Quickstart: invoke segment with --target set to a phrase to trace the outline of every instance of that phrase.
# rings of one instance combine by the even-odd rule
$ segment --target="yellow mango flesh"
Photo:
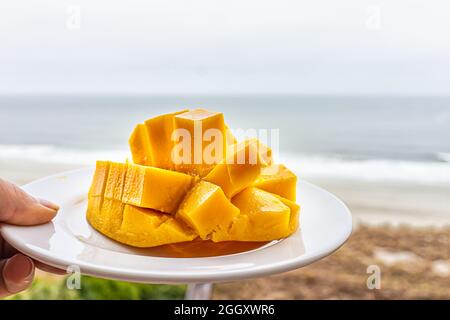
[[[182,202],[176,215],[177,218],[181,219],[197,232],[202,239],[207,239],[212,232],[218,230],[227,230],[232,220],[239,214],[239,210],[227,198],[220,187],[205,181],[199,181],[193,188]]]
[[[273,164],[272,150],[257,139],[250,139],[239,143],[225,124],[222,113],[198,109],[190,111],[185,110],[152,118],[136,126],[129,140],[134,164],[103,161],[98,162],[88,197],[87,219],[94,228],[116,241],[138,247],[151,247],[197,239],[218,241],[268,241],[287,237],[298,229],[300,208],[295,202],[297,177],[284,166]],[[189,157],[185,163],[174,162],[176,158],[177,135],[178,129],[189,134]]]
[[[295,202],[285,198],[279,196],[275,194],[273,195],[275,196],[287,206],[290,208],[290,212],[289,231],[291,233],[293,233],[298,229],[299,225],[300,206],[296,203]]]
[[[151,247],[165,244],[189,241],[197,237],[195,233],[181,222],[176,220],[171,216],[155,210],[135,207],[125,203],[119,199],[125,194],[121,191],[125,189],[127,173],[129,167],[140,167],[142,166],[98,161],[93,180],[88,197],[87,221],[96,229],[114,240],[137,247]],[[193,177],[187,176],[190,182]],[[158,169],[162,171],[167,170]]]
[[[87,217],[88,221],[92,221],[92,224],[99,226],[103,224],[103,220],[101,214],[100,216],[100,211],[103,204],[103,197],[104,195],[109,172],[110,162],[106,161],[97,161],[96,169],[94,174],[93,181],[90,188],[88,195],[88,200]]]
[[[193,184],[194,180],[192,176],[181,173],[163,169],[130,164],[127,171],[122,200],[125,203],[145,208],[149,208],[168,213],[175,213],[179,205]]]
[[[178,112],[162,115],[145,121],[145,125],[148,133],[152,159],[151,166],[167,169],[174,169],[174,164],[172,160],[172,151],[174,144],[172,140],[172,136],[174,129],[174,118],[179,114],[183,114],[189,110],[183,110]]]
[[[127,163],[118,163],[110,162],[108,177],[106,183],[103,202],[100,214],[101,223],[104,224],[106,229],[116,230],[120,226],[122,217],[121,211],[123,206],[122,202],[122,198],[127,168]]]
[[[180,163],[175,166],[176,170],[187,173],[197,175],[201,177],[205,176],[214,166],[222,160],[226,152],[228,132],[224,120],[223,114],[218,112],[212,112],[202,109],[197,109],[176,115],[174,119],[175,130],[185,131],[189,138],[187,145],[186,151],[190,150],[190,154],[181,156]],[[211,129],[215,129],[212,131],[207,131]],[[212,136],[208,137],[210,133]]]
[[[255,182],[254,186],[256,187],[275,194],[292,201],[296,201],[297,176],[288,169],[283,165],[274,165],[264,169],[261,173],[260,178]]]
[[[218,164],[214,168],[204,179],[221,187],[227,197],[230,198],[254,183],[259,176],[264,163],[261,159],[258,150],[258,146],[253,139],[242,143],[236,144],[234,150],[231,148],[228,149],[228,154],[225,160]]]
[[[152,247],[166,244],[190,241],[198,237],[193,231],[188,228],[181,222],[176,220],[169,215],[164,214],[155,210],[142,208],[126,205],[123,212],[123,218],[121,228],[112,237],[123,243],[137,247]]]
[[[181,222],[176,220],[169,215],[150,209],[136,207],[124,204],[118,201],[113,201],[109,202],[105,200],[106,207],[101,208],[106,214],[113,215],[117,219],[114,224],[99,223],[97,219],[88,218],[88,220],[94,228],[111,238],[122,243],[137,247],[152,247],[166,244],[190,241],[198,237],[195,233]],[[100,214],[99,212],[92,212],[90,216],[96,216]]]
[[[187,112],[189,110],[182,110],[182,111],[166,114],[149,119],[143,124],[138,124],[135,128],[129,139],[130,150],[131,150],[133,162],[140,165],[153,166],[166,169],[174,169],[174,164],[171,158],[171,152],[173,147],[172,136],[174,128],[174,117],[178,114]]]
[[[241,192],[232,199],[232,203],[239,208],[240,213],[233,221],[229,230],[220,230],[212,234],[212,239],[214,242],[227,241],[267,241],[284,238],[288,236],[292,233],[290,225],[291,211],[290,207],[285,204],[277,197],[265,191],[252,187],[250,187]]]
[[[150,166],[153,163],[152,158],[152,154],[150,142],[146,126],[143,124],[138,124],[135,128],[129,140],[129,143],[132,155],[133,162],[137,164],[146,165]]]
[[[227,146],[233,145],[238,143],[237,139],[236,138],[231,131],[227,125],[225,123],[226,137],[226,142]]]

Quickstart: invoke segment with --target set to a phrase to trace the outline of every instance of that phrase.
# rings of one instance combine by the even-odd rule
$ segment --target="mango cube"
[[[250,187],[241,192],[232,199],[232,203],[239,208],[240,213],[233,221],[229,230],[220,230],[212,234],[212,239],[214,242],[227,241],[267,241],[284,238],[292,233],[290,227],[290,220],[291,212],[290,208],[286,205],[277,197],[265,191],[252,187]]]
[[[192,176],[177,172],[153,167],[149,167],[133,164],[129,164],[126,176],[122,200],[124,203],[134,205],[140,207],[153,209],[167,213],[175,213],[179,205],[193,184],[194,180]]]
[[[201,181],[196,184],[183,201],[180,206],[176,216],[184,221],[197,232],[202,239],[207,239],[212,232],[216,230],[227,230],[231,222],[239,213],[239,209],[235,207],[225,195],[220,187],[206,181]]]
[[[224,120],[223,114],[219,112],[213,112],[202,109],[197,109],[176,115],[174,119],[175,128],[183,139],[179,143],[183,152],[175,151],[179,158],[178,162],[175,167],[177,171],[193,174],[203,177],[218,163],[222,160],[226,152],[228,132]]]
[[[153,162],[152,159],[152,155],[150,142],[146,126],[143,124],[138,124],[135,128],[132,134],[129,139],[129,143],[132,155],[133,162],[137,164],[146,165],[150,166]]]
[[[277,198],[281,200],[284,204],[290,208],[290,212],[289,231],[291,233],[293,233],[298,229],[299,225],[300,206],[296,203],[295,202],[285,198],[279,196],[275,194],[273,195],[277,197]]]
[[[174,144],[172,140],[172,135],[174,131],[174,119],[176,115],[187,112],[187,110],[183,110],[181,111],[162,115],[145,121],[145,126],[146,126],[149,139],[152,161],[151,165],[157,167],[165,169],[174,169],[174,164],[172,160],[172,151]]]
[[[227,157],[212,170],[204,179],[221,187],[227,197],[230,198],[246,188],[253,184],[260,175],[261,169],[265,162],[260,157],[258,149],[258,143],[254,140],[248,140],[236,145],[233,149],[229,148]]]
[[[256,187],[275,194],[292,201],[296,201],[297,176],[287,168],[283,165],[275,165],[265,168],[261,173],[261,175],[254,185]]]

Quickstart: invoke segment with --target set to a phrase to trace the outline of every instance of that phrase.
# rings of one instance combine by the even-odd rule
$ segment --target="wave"
[[[301,177],[308,179],[320,178],[392,183],[405,183],[450,186],[450,164],[446,162],[434,162],[381,159],[358,160],[327,156],[312,156],[297,154],[280,154],[280,162],[284,163]],[[123,161],[130,156],[129,151],[121,149],[109,150],[70,149],[51,145],[0,145],[0,157],[1,165],[10,162],[70,164],[83,166],[92,165],[99,159],[115,161]],[[439,159],[449,161],[449,154],[443,154]]]
[[[437,156],[439,160],[447,162],[450,162],[450,153],[437,153]]]
[[[95,149],[91,150],[87,149],[72,149],[60,147],[53,145],[40,144],[34,145],[0,145],[0,161],[25,161],[43,163],[51,163],[80,165],[90,165],[95,164],[96,160],[101,159],[106,159],[114,161],[123,161],[130,156],[127,150],[99,150]]]
[[[291,155],[281,155],[280,160],[302,177],[309,178],[326,178],[356,181],[381,182],[388,183],[402,183],[426,185],[450,186],[450,164],[445,162],[433,162],[398,160],[382,159],[358,160],[345,159],[334,157]]]

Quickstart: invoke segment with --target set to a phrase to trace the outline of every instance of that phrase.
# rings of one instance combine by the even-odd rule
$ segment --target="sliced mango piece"
[[[133,162],[137,164],[145,165],[149,166],[153,164],[151,147],[149,137],[146,126],[143,124],[138,124],[135,128],[129,140],[129,143],[132,155]]]
[[[174,144],[172,140],[172,136],[174,129],[174,118],[176,115],[185,113],[189,110],[183,110],[181,111],[162,115],[145,121],[145,125],[147,130],[152,158],[152,166],[167,169],[174,169],[174,165],[172,159],[172,151]]]
[[[151,209],[140,208],[129,205],[125,205],[123,213],[123,220],[120,228],[112,237],[123,243],[137,247],[152,247],[172,243],[176,243],[194,240],[198,236],[183,223],[176,220],[171,216]]]
[[[120,227],[122,223],[123,215],[125,204],[119,200],[104,198],[103,203],[99,217],[101,228],[104,233],[111,237]]]
[[[176,115],[174,119],[175,129],[180,131],[184,130],[188,135],[189,141],[182,141],[186,147],[182,149],[190,154],[184,154],[180,156],[180,160],[175,169],[179,171],[197,175],[203,177],[218,163],[223,159],[226,152],[227,142],[227,132],[224,120],[223,114],[219,112],[213,112],[202,109],[197,109]]]
[[[266,168],[261,172],[261,176],[255,183],[255,187],[256,187],[275,194],[292,201],[296,201],[297,176],[287,168],[283,165],[274,165]]]
[[[225,123],[226,137],[226,142],[227,146],[233,145],[238,143],[237,139],[236,138],[233,134],[232,132],[226,124]]]
[[[230,198],[254,183],[256,179],[260,176],[261,169],[264,165],[264,161],[260,157],[258,149],[258,144],[256,140],[247,140],[235,146],[234,150],[229,149],[229,153],[225,159],[217,165],[212,170],[204,179],[221,187],[227,197]]]
[[[103,197],[89,197],[88,199],[88,203],[86,217],[89,222],[92,226],[100,231],[102,230],[100,230],[104,224],[104,220],[102,215],[101,214],[101,209],[104,201]]]
[[[293,233],[298,229],[299,225],[300,206],[296,203],[295,202],[285,198],[279,196],[275,194],[274,194],[276,197],[280,199],[283,203],[284,204],[290,208],[290,213],[289,230],[292,234]]]
[[[239,209],[234,206],[218,186],[206,181],[199,181],[188,194],[181,204],[177,213],[176,216],[184,221],[197,232],[202,239],[207,239],[211,232],[218,230],[227,230],[231,222],[239,213]]]
[[[96,197],[103,196],[105,191],[106,183],[108,176],[109,171],[110,163],[109,161],[97,161],[96,166],[96,170],[95,170],[91,186],[88,195],[90,197]]]
[[[128,164],[124,163],[110,162],[108,178],[106,182],[105,190],[104,195],[105,198],[110,199],[121,201],[122,199],[123,191]]]
[[[100,225],[101,223],[101,218],[100,214],[101,208],[103,204],[103,198],[105,190],[109,172],[110,162],[106,161],[97,161],[96,168],[94,174],[92,183],[88,194],[88,198],[87,219],[94,222],[91,224]]]
[[[212,234],[212,240],[215,242],[236,240],[237,241],[267,241],[284,238],[291,234],[290,223],[290,218],[291,212],[290,208],[286,205],[277,197],[265,191],[253,187],[249,187],[237,195],[232,199],[232,203],[240,209],[240,213],[233,221],[229,230],[221,230],[217,231]]]
[[[121,223],[123,207],[122,200],[123,191],[127,169],[127,163],[120,163],[110,162],[108,177],[105,188],[104,197],[100,213],[97,218],[102,229],[115,230],[119,228]]]
[[[129,163],[123,191],[122,202],[144,208],[149,208],[168,213],[175,213],[179,205],[195,181],[192,176],[177,172],[153,167],[143,166]]]

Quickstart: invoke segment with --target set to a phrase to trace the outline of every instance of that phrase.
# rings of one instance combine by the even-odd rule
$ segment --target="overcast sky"
[[[0,94],[21,93],[61,93],[236,94],[281,93],[300,94],[450,94],[450,0],[385,0],[328,0],[293,1],[279,0],[172,0],[150,1],[124,0],[120,1],[104,0],[69,1],[61,0],[16,0],[0,2]]]

